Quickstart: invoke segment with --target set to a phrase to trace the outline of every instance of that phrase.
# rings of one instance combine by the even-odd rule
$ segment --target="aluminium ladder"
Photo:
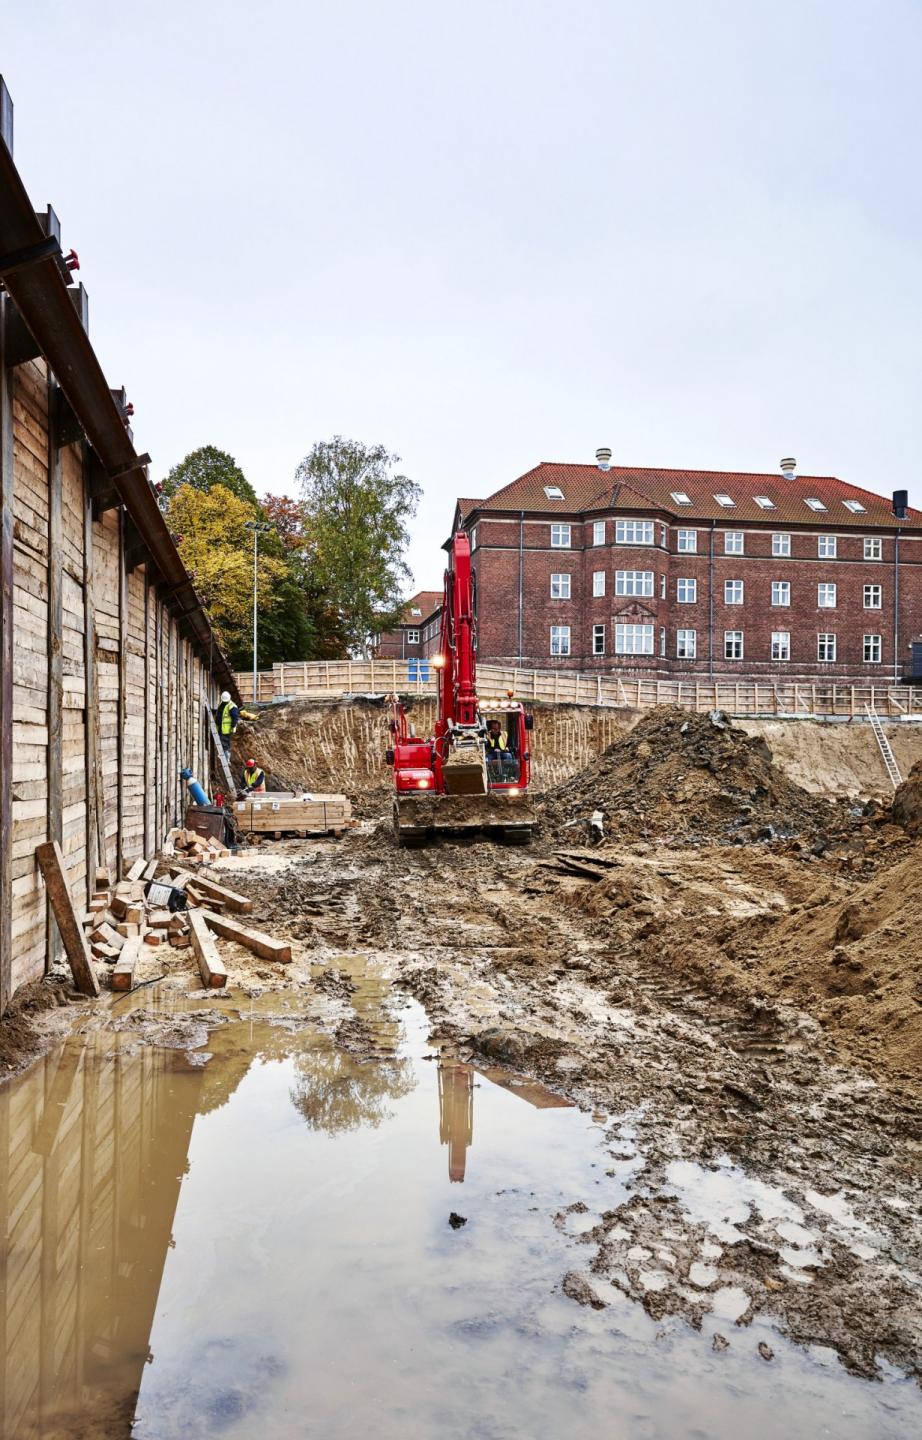
[[[894,791],[902,782],[902,776],[888,739],[883,730],[876,710],[872,704],[866,703],[865,708],[889,778]]]

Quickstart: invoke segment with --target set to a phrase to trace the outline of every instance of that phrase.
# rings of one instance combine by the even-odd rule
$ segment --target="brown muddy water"
[[[713,1315],[698,1334],[680,1320],[657,1322],[612,1286],[601,1285],[607,1309],[578,1304],[562,1289],[565,1275],[586,1265],[579,1234],[631,1192],[630,1117],[589,1116],[504,1073],[441,1060],[427,1043],[426,1015],[414,1002],[377,1010],[377,1059],[370,1061],[298,1022],[281,996],[235,1007],[197,1050],[150,1048],[131,1030],[76,1038],[0,1090],[0,1224],[4,1301],[0,1308],[0,1432],[5,1440],[135,1436],[139,1440],[374,1437],[378,1440],[610,1440],[799,1440],[902,1440],[922,1425],[920,1391],[891,1372],[875,1384],[850,1377],[828,1350],[799,1351],[761,1323],[738,1328],[738,1296],[716,1292]],[[673,1192],[719,1227],[732,1227],[748,1202],[771,1206],[771,1196],[747,1194],[743,1177],[689,1168],[671,1174]],[[796,1244],[799,1220],[780,1197],[779,1212]],[[715,1331],[731,1342],[715,1351]]]

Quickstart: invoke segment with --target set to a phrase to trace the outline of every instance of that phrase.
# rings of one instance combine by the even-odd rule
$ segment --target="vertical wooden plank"
[[[145,565],[144,586],[144,659],[143,770],[143,834],[142,845],[144,856],[152,855],[151,836],[151,812],[150,801],[152,781],[151,753],[150,696],[151,656],[150,633],[150,579],[147,565]]]
[[[48,633],[47,718],[48,729],[47,770],[48,804],[47,839],[63,844],[63,538],[62,457],[58,441],[61,392],[55,381],[49,376],[48,387],[48,470],[49,498],[48,533]],[[50,902],[46,902],[47,914],[46,974],[61,954],[60,936]]]
[[[92,897],[95,886],[95,873],[104,856],[104,798],[99,770],[98,738],[99,734],[95,626],[94,552],[92,504],[87,488],[88,455],[85,445],[83,451],[84,487],[84,609],[85,621],[84,647],[85,689],[85,741],[87,792],[86,816],[87,838],[86,846],[87,860],[86,878],[88,902]]]
[[[13,694],[12,678],[13,670],[13,444],[11,378],[6,362],[6,332],[11,303],[7,296],[0,294],[0,776],[3,780],[0,784],[0,1015],[4,1012],[10,1000],[12,977],[12,788],[9,782],[12,772]]]
[[[117,827],[116,850],[116,878],[120,880],[123,874],[125,817],[126,809],[125,784],[125,735],[127,715],[128,597],[128,588],[125,549],[125,510],[120,506],[118,513],[118,622],[119,630],[117,722],[118,728],[116,745],[117,765]]]

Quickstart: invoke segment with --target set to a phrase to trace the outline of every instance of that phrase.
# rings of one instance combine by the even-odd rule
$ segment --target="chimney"
[[[609,471],[612,454],[611,448],[605,447],[601,447],[596,450],[595,455],[597,465],[600,470],[605,471]]]
[[[898,490],[893,492],[892,501],[892,509],[894,517],[898,519],[905,519],[907,514],[908,506],[908,490]]]
[[[796,478],[796,460],[792,457],[787,457],[780,460],[780,469],[785,479],[791,481]]]

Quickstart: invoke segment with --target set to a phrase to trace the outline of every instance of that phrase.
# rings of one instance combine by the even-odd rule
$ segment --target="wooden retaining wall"
[[[36,846],[46,839],[59,839],[69,868],[75,904],[82,913],[91,894],[97,863],[116,871],[123,860],[152,852],[182,812],[184,791],[179,771],[189,764],[207,789],[210,757],[202,706],[215,703],[217,687],[170,606],[171,597],[154,568],[129,546],[130,519],[116,498],[92,499],[92,453],[83,439],[59,446],[54,416],[60,393],[42,358],[24,364],[0,365],[0,465],[3,507],[0,553],[2,656],[9,656],[0,693],[0,1014],[17,987],[45,972],[59,944],[34,856]]]

